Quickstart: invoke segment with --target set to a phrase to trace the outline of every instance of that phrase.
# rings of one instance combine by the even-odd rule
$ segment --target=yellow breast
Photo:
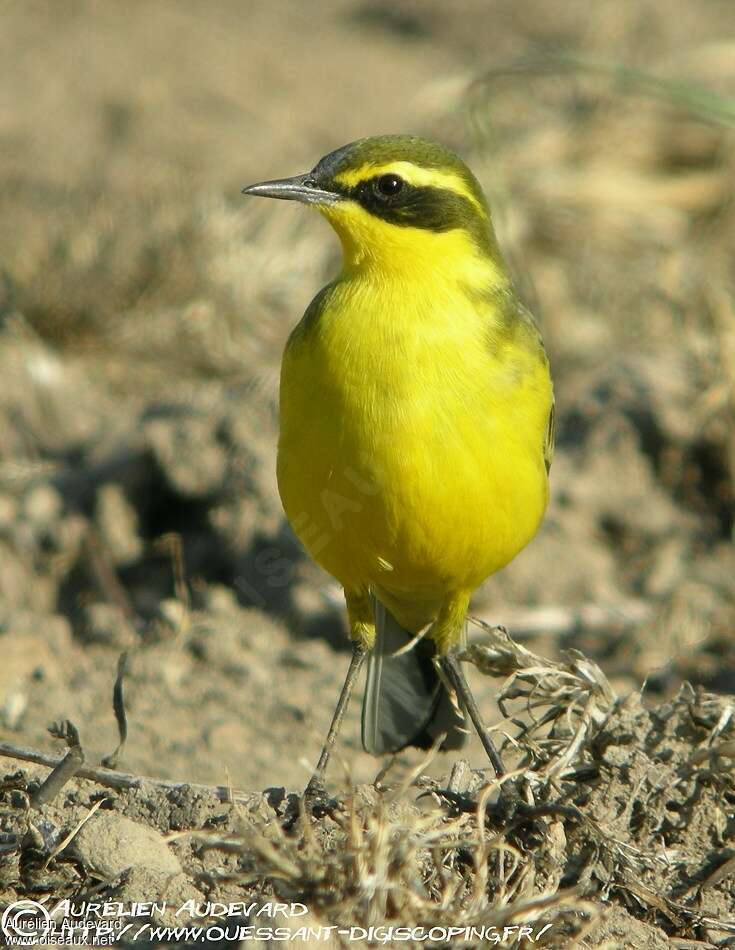
[[[536,532],[548,500],[543,448],[552,396],[547,363],[537,334],[523,317],[473,293],[451,276],[415,279],[363,269],[346,273],[319,296],[289,340],[282,367],[278,481],[284,507],[292,527],[312,556],[349,590],[380,588],[395,598],[435,603],[454,591],[468,591],[511,560]]]

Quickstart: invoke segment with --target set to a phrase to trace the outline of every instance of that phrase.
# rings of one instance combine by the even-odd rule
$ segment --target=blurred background
[[[536,541],[478,594],[473,612],[548,657],[575,646],[597,660],[621,694],[642,688],[659,699],[687,680],[721,692],[735,687],[735,494],[735,9],[729,0],[642,2],[527,0],[256,2],[3,0],[0,53],[0,734],[4,740],[49,749],[48,723],[63,716],[75,720],[91,760],[117,744],[111,697],[118,655],[128,649],[130,739],[122,766],[145,773],[250,788],[303,785],[316,758],[349,657],[339,589],[304,558],[283,520],[275,484],[277,378],[281,346],[313,295],[338,267],[337,242],[323,221],[297,206],[243,201],[239,189],[250,181],[307,171],[322,154],[359,136],[405,131],[437,137],[466,157],[488,191],[500,240],[523,297],[541,322],[555,377],[559,427],[549,515]],[[372,779],[380,764],[360,752],[358,701],[343,729],[342,756],[356,779]],[[492,681],[474,677],[489,718],[495,718]]]

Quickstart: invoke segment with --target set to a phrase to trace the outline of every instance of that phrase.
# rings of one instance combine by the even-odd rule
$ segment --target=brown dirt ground
[[[731,249],[735,240],[735,15],[731,3],[583,3],[579,0],[300,3],[78,2],[4,0],[0,40],[0,741],[53,754],[64,747],[46,731],[55,719],[75,723],[89,765],[113,751],[118,737],[111,696],[119,654],[130,653],[125,687],[129,737],[119,768],[136,775],[249,790],[236,805],[192,787],[116,789],[64,852],[48,855],[105,790],[98,783],[75,779],[47,805],[28,813],[28,795],[47,770],[6,759],[0,811],[0,901],[90,894],[152,900],[166,888],[179,899],[303,899],[314,922],[349,924],[549,921],[546,941],[559,946],[721,946],[735,933],[732,694],[735,690],[735,274]],[[300,553],[282,517],[274,479],[276,385],[280,350],[290,328],[337,262],[335,242],[322,223],[292,207],[245,206],[238,192],[243,183],[304,170],[326,151],[358,136],[395,130],[435,135],[464,153],[487,187],[500,239],[523,296],[541,321],[555,376],[559,427],[549,515],[533,545],[478,593],[474,612],[551,662],[579,649],[602,669],[619,699],[592,717],[584,684],[548,699],[578,712],[521,742],[527,794],[544,813],[477,816],[478,787],[430,807],[419,791],[443,788],[455,760],[441,755],[422,770],[420,753],[401,755],[395,779],[373,784],[381,765],[359,749],[359,701],[347,716],[332,779],[343,810],[285,832],[294,800],[267,788],[298,792],[310,773],[348,660],[339,590]],[[160,832],[197,832],[166,845],[147,838],[126,866],[108,863],[120,816]],[[471,673],[487,718],[501,720],[494,698],[502,680]],[[478,745],[466,753],[473,767],[485,768]],[[563,762],[581,722],[585,733]]]

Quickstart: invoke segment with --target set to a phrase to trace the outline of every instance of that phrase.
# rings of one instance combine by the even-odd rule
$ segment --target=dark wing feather
[[[363,704],[362,739],[365,750],[375,755],[397,752],[408,746],[429,749],[440,734],[447,736],[440,747],[445,750],[461,748],[467,737],[462,714],[456,709],[443,682],[439,677],[434,662],[436,651],[433,642],[427,636],[420,640],[406,653],[395,655],[412,637],[379,601],[374,600],[376,627],[376,643],[369,656],[367,681]]]
[[[556,422],[555,421],[555,403],[552,396],[552,402],[548,420],[543,449],[544,455],[544,459],[547,473],[549,472],[554,455]]]

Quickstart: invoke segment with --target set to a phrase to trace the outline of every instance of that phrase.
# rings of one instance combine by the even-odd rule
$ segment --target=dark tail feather
[[[424,636],[411,650],[398,657],[392,655],[412,638],[412,634],[403,628],[383,605],[374,599],[376,630],[376,644],[369,657],[367,679],[362,718],[362,739],[365,750],[375,755],[397,752],[409,745],[429,749],[439,734],[447,734],[441,749],[459,749],[465,742],[464,720],[455,707],[434,665],[435,646],[431,640]]]

